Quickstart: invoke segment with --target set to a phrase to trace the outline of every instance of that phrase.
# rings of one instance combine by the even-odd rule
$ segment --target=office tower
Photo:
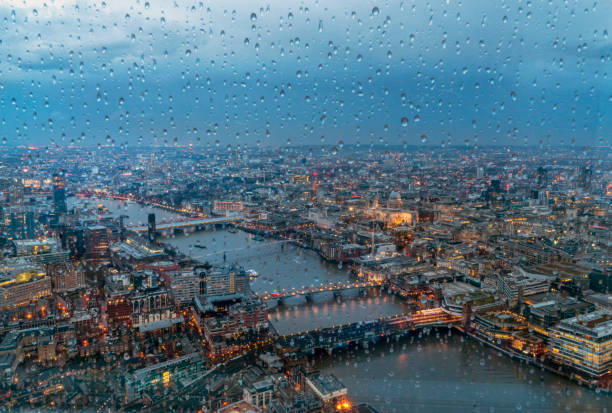
[[[579,172],[578,183],[579,187],[586,190],[589,190],[591,186],[592,174],[592,169],[589,167],[584,166],[586,167],[581,167]]]
[[[536,173],[536,183],[539,189],[544,188],[548,185],[548,178],[547,171],[542,167],[538,167]]]
[[[85,229],[85,257],[88,259],[100,259],[108,256],[108,248],[110,244],[110,230],[103,226],[91,226]]]
[[[67,211],[66,199],[65,190],[65,179],[64,172],[60,170],[59,172],[53,175],[53,199],[55,208],[55,212],[60,213],[66,213]]]
[[[155,213],[151,213],[149,214],[148,215],[148,235],[149,239],[151,242],[155,241],[156,229],[156,217]]]
[[[501,187],[501,181],[498,179],[494,179],[490,181],[490,185],[491,189],[493,192],[498,194],[502,192]]]

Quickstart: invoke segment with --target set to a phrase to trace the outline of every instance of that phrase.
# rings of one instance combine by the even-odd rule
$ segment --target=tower
[[[55,212],[59,214],[66,213],[67,211],[66,199],[65,190],[65,173],[61,170],[53,175],[53,197]]]
[[[578,181],[578,185],[583,189],[588,191],[589,190],[591,186],[592,174],[592,170],[589,166],[585,166],[580,168],[579,172]]]
[[[156,217],[155,213],[149,213],[148,216],[148,235],[149,241],[153,242],[155,241],[156,227]]]

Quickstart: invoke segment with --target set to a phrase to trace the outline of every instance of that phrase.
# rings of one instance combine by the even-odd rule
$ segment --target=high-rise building
[[[498,179],[492,179],[490,182],[490,188],[493,192],[498,194],[502,192],[501,185],[501,181]]]
[[[548,184],[548,176],[547,171],[541,166],[537,168],[535,179],[536,177],[536,184],[539,189],[545,188]]]
[[[148,216],[148,237],[151,242],[155,241],[156,235],[156,217],[155,213],[149,213]]]
[[[37,219],[39,214],[36,207],[28,205],[15,205],[3,209],[3,213],[1,225],[6,233],[9,239],[28,239],[35,238],[37,230]]]
[[[90,226],[85,231],[84,237],[85,245],[85,257],[88,259],[100,259],[108,256],[109,252],[109,247],[111,238],[109,229],[103,226]]]
[[[65,179],[64,172],[60,170],[59,172],[53,175],[53,199],[56,213],[67,213],[67,208],[65,190]]]
[[[589,167],[585,166],[580,168],[578,179],[578,184],[582,189],[589,190],[591,186],[592,176],[592,169]]]

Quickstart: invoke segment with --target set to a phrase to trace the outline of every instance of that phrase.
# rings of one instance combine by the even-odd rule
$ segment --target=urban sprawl
[[[409,337],[456,334],[500,352],[514,361],[552,372],[601,394],[612,391],[611,159],[609,147],[583,149],[527,147],[342,147],[218,148],[189,146],[118,148],[3,147],[0,151],[0,374],[0,411],[43,409],[108,411],[297,412],[376,412],[375,407],[355,400],[360,389],[347,388],[337,376],[317,369],[313,359],[351,352],[362,352]],[[362,319],[289,331],[280,328],[274,315],[283,308],[300,308],[326,301],[340,303],[367,296],[392,297],[403,306],[397,314],[380,314],[373,306]],[[336,271],[323,280],[301,267],[272,273],[251,268],[249,257],[260,256],[273,263],[297,252],[314,256]],[[201,233],[232,237],[242,244],[191,242]]]

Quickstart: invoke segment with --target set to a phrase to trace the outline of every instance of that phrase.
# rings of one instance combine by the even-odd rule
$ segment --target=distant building
[[[12,368],[14,368],[26,358],[33,358],[40,362],[44,362],[54,360],[56,353],[56,342],[54,338],[55,329],[47,327],[36,327],[26,329],[9,331],[3,338],[0,344],[0,357],[4,357],[9,356],[12,361]]]
[[[114,327],[115,326],[124,325],[129,328],[131,324],[132,306],[130,302],[128,297],[123,295],[115,295],[115,296],[108,298],[106,303],[108,319],[109,319],[109,324]]]
[[[229,404],[217,410],[217,413],[259,413],[263,410],[261,410],[252,404],[244,400],[241,400],[236,402]]]
[[[390,193],[389,198],[387,203],[387,207],[391,209],[401,209],[402,207],[402,200],[399,192],[395,191],[394,191]]]
[[[567,365],[592,377],[599,377],[612,372],[612,312],[603,309],[584,315],[575,317],[561,321],[558,325],[550,330],[551,349],[550,353],[553,359],[562,364]]]
[[[23,205],[7,207],[2,209],[2,227],[8,239],[31,239],[36,236],[37,230],[38,209],[33,206],[24,206]]]
[[[85,258],[90,259],[99,259],[109,257],[109,247],[111,239],[110,231],[107,227],[98,225],[99,226],[91,226],[87,228],[84,233],[85,251]]]
[[[137,370],[127,376],[125,382],[126,393],[125,398],[127,403],[139,400],[146,394],[153,393],[156,389],[166,387],[172,384],[178,387],[184,382],[185,383],[192,381],[204,372],[203,362],[197,353],[193,353],[184,356]]]
[[[274,384],[270,379],[266,379],[254,383],[250,386],[243,388],[243,399],[247,402],[261,409],[265,409],[271,404],[273,396],[274,388]]]
[[[570,318],[582,313],[587,313],[594,310],[594,305],[569,296],[564,297],[561,293],[548,293],[529,297],[522,300],[524,307],[524,313],[530,323],[530,327],[537,332],[547,336],[549,328],[554,326],[562,320]]]
[[[310,182],[310,178],[309,175],[301,174],[296,174],[292,176],[291,181],[292,183],[297,184],[305,184]]]
[[[516,266],[512,273],[507,275],[499,275],[497,285],[499,294],[506,298],[510,306],[516,305],[522,297],[542,293],[548,292],[550,288],[550,284],[552,277],[548,277],[540,274],[531,274]]]
[[[156,246],[148,242],[144,238],[128,237],[124,241],[112,243],[109,249],[110,251],[111,260],[116,264],[120,266],[122,265],[139,264],[151,261],[156,260],[165,255],[163,247]],[[147,265],[143,266],[146,270]]]
[[[35,301],[43,297],[51,295],[51,279],[47,277],[41,266],[26,261],[13,259],[3,261],[0,265],[0,309],[22,306]]]
[[[179,304],[187,304],[192,302],[195,297],[199,295],[201,278],[192,271],[183,271],[172,274],[170,277],[170,288],[171,294],[175,302]]]
[[[63,250],[60,243],[57,239],[47,238],[36,239],[14,240],[13,244],[15,248],[16,256],[25,257],[32,262],[44,264],[51,264],[69,261],[69,250]]]
[[[578,183],[579,187],[585,190],[589,190],[591,188],[592,176],[592,169],[589,167],[585,166],[580,168],[578,178]]]
[[[417,219],[419,223],[426,222],[430,222],[432,223],[438,221],[440,218],[440,212],[439,210],[431,209],[419,209],[417,212]]]
[[[57,265],[50,266],[48,270],[51,276],[54,291],[58,293],[72,291],[86,287],[84,273],[81,268],[76,268],[71,264],[55,264]]]
[[[321,401],[329,409],[335,407],[337,403],[342,401],[347,395],[347,389],[338,378],[333,375],[328,375],[316,374],[305,379],[306,385]]]
[[[148,233],[148,238],[150,242],[154,242],[156,238],[156,217],[155,213],[149,213],[148,216],[148,225],[147,229]]]
[[[179,314],[175,312],[174,306],[168,291],[162,288],[158,288],[139,292],[131,297],[132,309],[132,315],[131,324],[134,328],[138,328],[140,332],[145,332],[168,328],[184,321],[183,317]]]
[[[19,256],[35,255],[48,253],[60,249],[59,241],[55,239],[47,238],[43,239],[38,239],[18,240],[12,241],[15,247],[16,255]]]
[[[215,200],[213,204],[213,213],[219,215],[226,215],[229,213],[236,213],[241,211],[245,208],[242,201],[225,201]]]
[[[215,270],[206,277],[206,293],[208,297],[215,296],[220,296],[232,294],[243,294],[248,290],[249,280],[248,274],[244,270],[237,268],[223,267]]]
[[[65,176],[63,171],[59,171],[53,175],[53,200],[56,213],[62,214],[67,212],[67,208],[65,190]]]

